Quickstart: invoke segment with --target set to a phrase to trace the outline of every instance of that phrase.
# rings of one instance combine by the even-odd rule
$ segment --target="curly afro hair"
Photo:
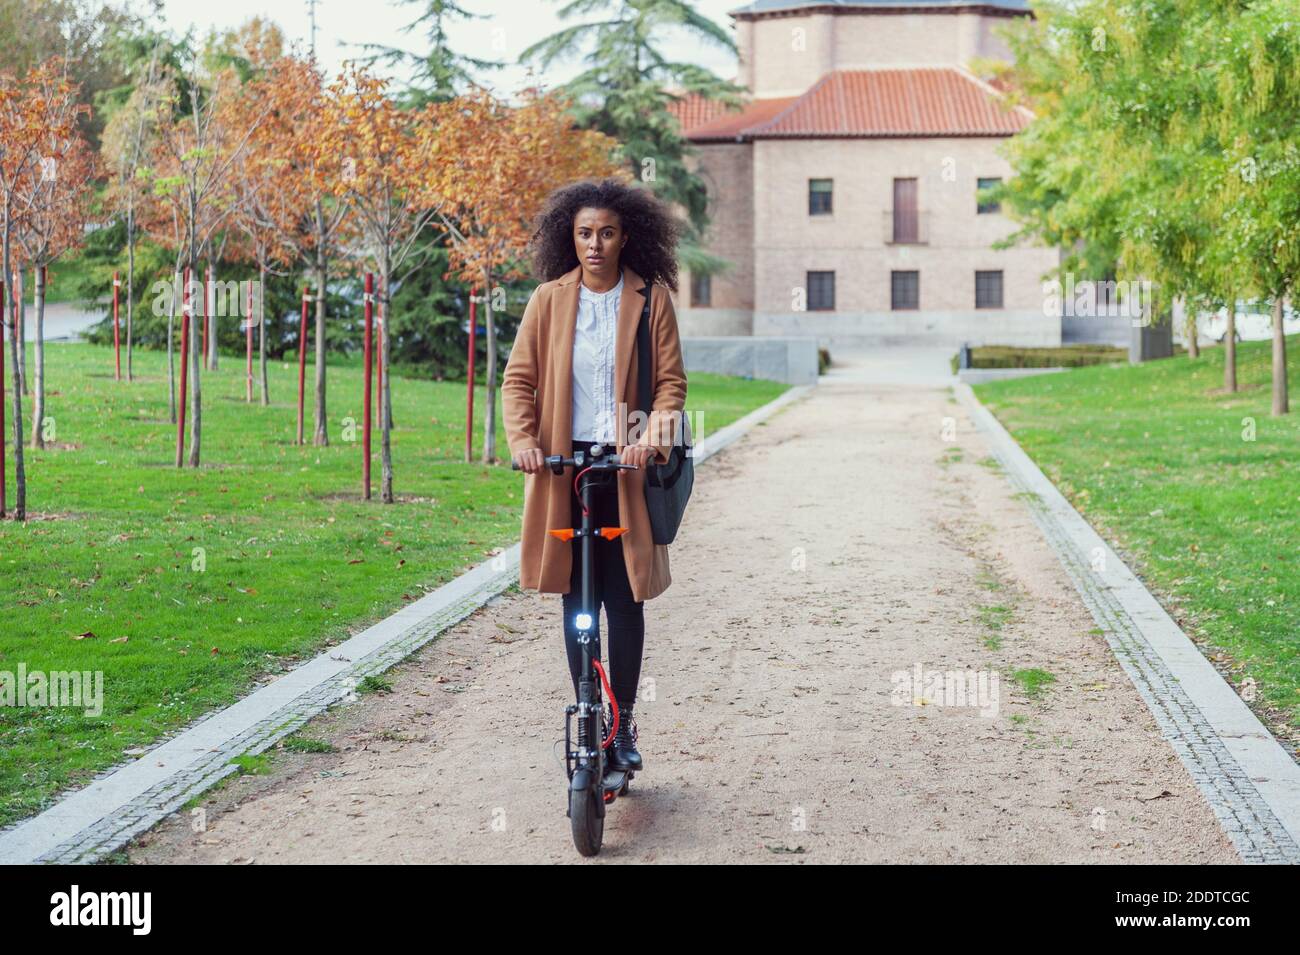
[[[676,292],[678,283],[676,249],[683,230],[667,205],[645,188],[612,177],[600,180],[584,179],[558,188],[548,196],[534,224],[534,232],[529,245],[534,278],[543,283],[559,278],[580,264],[574,247],[573,228],[576,213],[583,208],[607,209],[616,213],[628,238],[620,256],[620,265],[626,265],[651,284],[662,284]]]

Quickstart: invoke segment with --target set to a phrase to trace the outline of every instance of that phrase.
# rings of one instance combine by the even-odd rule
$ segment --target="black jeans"
[[[593,562],[594,589],[593,624],[593,658],[600,659],[600,606],[604,605],[609,633],[609,678],[616,700],[621,704],[634,704],[640,675],[645,635],[644,601],[634,601],[624,558],[624,534],[612,540],[595,536]],[[570,592],[562,596],[566,651],[576,699],[582,659],[575,618],[582,608],[580,540],[574,539]],[[591,491],[594,527],[619,527],[619,496],[616,476],[587,474],[580,483],[595,480]],[[571,493],[572,527],[582,527],[582,507],[577,495]],[[594,445],[590,442],[574,441],[572,449],[587,451]]]

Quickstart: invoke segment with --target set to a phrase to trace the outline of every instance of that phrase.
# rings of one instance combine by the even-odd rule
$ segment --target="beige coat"
[[[528,301],[502,380],[503,419],[512,458],[530,448],[541,448],[545,454],[572,455],[572,361],[581,274],[580,264],[561,277],[538,286]],[[547,469],[525,477],[520,587],[550,593],[568,593],[574,544],[554,538],[546,531],[571,526],[572,468],[557,477]],[[667,460],[674,436],[674,413],[684,410],[687,387],[675,312],[667,289],[661,285],[654,290],[650,315],[652,413],[639,443],[654,443],[660,463]],[[644,470],[619,471],[619,524],[630,529],[623,537],[625,559],[634,600],[648,600],[660,595],[670,584],[668,546],[654,544],[644,497]],[[636,331],[648,288],[644,280],[624,265],[615,343],[615,395],[629,415],[637,409]],[[616,446],[620,452],[637,421],[629,418]]]

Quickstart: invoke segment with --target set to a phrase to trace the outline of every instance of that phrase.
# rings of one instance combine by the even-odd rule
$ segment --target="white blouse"
[[[617,437],[615,427],[616,405],[614,393],[615,347],[619,302],[624,282],[622,272],[615,287],[603,293],[593,292],[579,281],[580,290],[572,362],[572,439],[615,445]]]

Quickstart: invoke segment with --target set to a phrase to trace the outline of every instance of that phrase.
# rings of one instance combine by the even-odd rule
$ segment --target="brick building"
[[[1011,175],[997,147],[1031,120],[1026,110],[1011,110],[969,66],[975,57],[1010,58],[995,30],[1011,18],[1029,15],[1026,0],[820,0],[757,0],[732,12],[740,55],[737,80],[752,96],[739,113],[693,97],[677,103],[676,116],[699,154],[694,166],[709,186],[711,223],[708,248],[734,265],[727,273],[710,277],[685,273],[676,304],[683,335],[812,335],[830,347],[898,342],[1060,344],[1061,320],[1044,315],[1043,275],[1059,261],[1056,249],[1027,246],[995,251],[993,243],[1015,231],[1010,219],[976,198],[980,186]]]

